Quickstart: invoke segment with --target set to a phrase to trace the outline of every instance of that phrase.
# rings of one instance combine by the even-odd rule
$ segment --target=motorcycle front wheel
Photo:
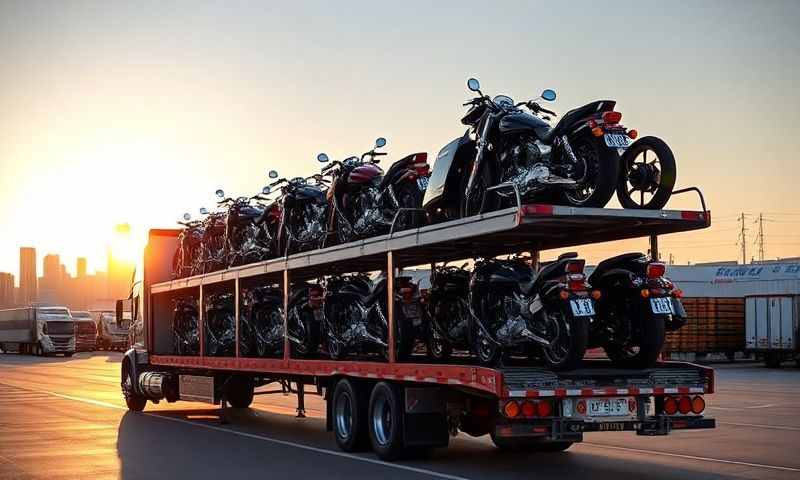
[[[664,207],[671,196],[676,180],[676,166],[674,156],[668,145],[658,137],[646,136],[638,140],[626,150],[622,157],[622,164],[617,186],[617,196],[620,203],[624,208],[635,209],[660,209]]]
[[[578,169],[573,176],[584,179],[576,189],[562,190],[559,193],[561,203],[572,206],[602,208],[607,204],[614,194],[619,176],[620,164],[620,159],[616,150],[606,146],[601,139],[594,137],[582,136],[571,140],[572,149],[579,162]]]
[[[469,180],[469,174],[463,175],[460,187],[460,192],[463,197],[461,201],[461,217],[463,218],[480,214],[478,213],[492,211],[497,209],[499,202],[498,196],[494,194],[487,195],[487,190],[496,184],[494,170],[489,163],[491,159],[487,157],[476,176],[472,190],[469,196],[466,195],[466,191]],[[472,171],[472,163],[463,171],[467,173]]]
[[[294,314],[289,322],[297,322],[298,325],[302,326],[303,336],[298,343],[291,342],[291,357],[306,358],[316,355],[320,341],[320,325],[315,319],[313,313],[306,308],[298,308],[292,310],[297,312],[296,319]],[[300,332],[300,327],[295,329]]]
[[[415,182],[405,181],[396,188],[395,195],[400,209],[420,209],[422,202],[422,192]],[[420,226],[418,219],[421,213],[413,210],[405,210],[398,213],[394,226],[394,231],[400,231]]]
[[[545,338],[552,343],[548,346],[542,347],[542,359],[546,367],[554,371],[568,370],[576,368],[581,364],[588,344],[589,330],[589,319],[574,317],[561,309],[545,307],[545,328],[546,334]]]

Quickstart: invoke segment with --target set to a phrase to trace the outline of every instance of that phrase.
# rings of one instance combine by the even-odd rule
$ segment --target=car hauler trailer
[[[176,247],[178,230],[152,230],[145,252],[145,266],[139,292],[133,294],[134,323],[142,334],[122,360],[122,390],[130,410],[142,410],[147,401],[199,400],[246,408],[252,400],[255,386],[277,381],[298,395],[298,415],[302,415],[305,386],[314,386],[327,402],[327,427],[334,432],[338,446],[348,452],[370,445],[382,459],[394,459],[413,448],[446,446],[450,436],[460,431],[476,436],[490,434],[498,447],[542,451],[561,451],[582,440],[585,432],[634,431],[639,435],[667,435],[671,430],[714,428],[714,420],[703,415],[705,394],[714,393],[713,369],[682,362],[662,362],[653,368],[641,370],[613,368],[607,360],[586,360],[579,370],[554,372],[533,366],[480,367],[465,363],[432,364],[417,355],[405,362],[395,361],[393,300],[388,299],[388,361],[301,359],[290,356],[289,340],[285,338],[282,358],[255,358],[242,356],[239,347],[239,298],[243,289],[271,283],[282,286],[286,313],[291,283],[340,272],[387,271],[387,292],[394,292],[395,269],[444,261],[531,251],[536,262],[540,250],[649,236],[653,255],[657,256],[657,235],[701,229],[710,225],[709,211],[661,211],[584,208],[530,204],[409,230],[192,277],[170,280],[171,261]],[[209,356],[204,349],[204,298],[223,291],[234,295],[236,351],[230,356]],[[176,355],[172,343],[173,299],[189,296],[198,306],[199,355]]]

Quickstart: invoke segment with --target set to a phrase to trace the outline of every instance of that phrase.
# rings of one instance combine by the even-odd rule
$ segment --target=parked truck
[[[7,353],[11,352],[24,354],[45,355],[62,354],[68,358],[74,354],[76,345],[75,340],[74,323],[68,309],[64,307],[25,307],[13,309],[0,310],[0,350]]]
[[[97,327],[89,311],[71,311],[75,327],[76,347],[76,352],[87,351],[94,351],[96,347],[97,335]]]
[[[745,298],[745,337],[747,351],[763,356],[766,366],[772,368],[779,367],[782,361],[793,360],[800,366],[800,303],[800,295],[754,295]]]
[[[657,255],[657,235],[705,228],[711,223],[708,211],[622,210],[535,205],[520,206],[248,265],[172,281],[171,268],[179,231],[150,230],[140,281],[132,290],[132,348],[125,353],[121,366],[121,390],[129,410],[142,411],[148,402],[191,400],[244,409],[250,405],[256,388],[277,381],[284,391],[296,392],[298,416],[303,416],[306,391],[324,396],[327,424],[341,450],[350,452],[369,446],[381,459],[392,460],[411,452],[447,445],[451,436],[461,433],[476,436],[489,435],[499,448],[546,452],[563,451],[590,432],[627,431],[646,436],[667,435],[673,430],[715,428],[715,420],[704,415],[704,395],[715,392],[713,369],[682,362],[661,362],[649,369],[616,368],[607,360],[585,360],[579,369],[556,372],[528,363],[483,368],[466,359],[449,363],[432,363],[420,354],[398,362],[395,350],[395,323],[393,301],[388,299],[388,361],[369,359],[334,360],[321,355],[316,358],[295,357],[285,336],[282,358],[263,358],[243,355],[239,348],[241,291],[260,285],[278,285],[283,291],[283,312],[287,312],[291,284],[337,272],[387,272],[387,292],[394,292],[394,281],[403,267],[533,250],[536,259],[539,251],[582,244],[650,236],[652,255]],[[210,335],[206,322],[206,301],[224,291],[233,297],[236,349],[222,356],[208,354],[203,337]],[[198,351],[182,352],[175,346],[174,323],[182,308],[191,304],[197,313]],[[123,321],[123,301],[117,304],[117,319]]]

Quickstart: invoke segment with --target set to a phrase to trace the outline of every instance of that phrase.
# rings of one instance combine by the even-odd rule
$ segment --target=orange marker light
[[[603,129],[600,127],[596,127],[591,129],[591,131],[593,135],[597,137],[601,137],[604,133]]]
[[[703,412],[705,408],[705,402],[703,398],[699,396],[695,396],[692,400],[692,412],[696,414],[699,414]]]
[[[672,397],[665,397],[663,405],[663,412],[669,415],[672,415],[676,413],[678,409],[678,405],[676,400]]]
[[[567,300],[569,297],[569,292],[562,290],[559,294],[560,298],[563,300]]]
[[[593,290],[591,293],[592,298],[595,300],[599,300],[602,296],[602,295],[601,291],[597,290]]]
[[[647,289],[642,289],[640,292],[641,296],[644,298],[648,298],[650,295],[650,291]]]
[[[627,132],[628,137],[635,140],[638,136],[638,131],[634,129],[632,129]]]
[[[515,401],[510,401],[505,404],[504,409],[504,413],[506,417],[513,418],[517,417],[520,413],[520,408],[519,404]]]

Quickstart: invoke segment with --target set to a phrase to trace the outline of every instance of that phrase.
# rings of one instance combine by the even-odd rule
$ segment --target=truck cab
[[[40,329],[40,341],[42,352],[46,354],[51,353],[56,354],[60,353],[66,356],[72,356],[76,350],[75,331],[74,322],[69,310],[65,307],[36,307],[36,312],[37,328]]]
[[[75,327],[76,351],[94,351],[96,347],[97,333],[97,327],[89,311],[73,311],[71,312]]]

